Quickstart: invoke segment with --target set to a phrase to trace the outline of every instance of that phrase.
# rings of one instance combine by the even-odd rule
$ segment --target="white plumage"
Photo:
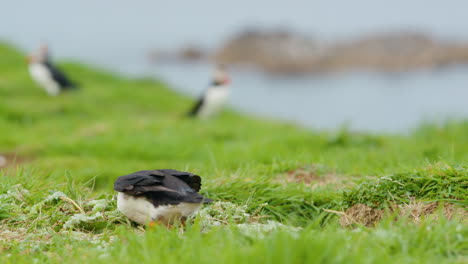
[[[58,82],[54,80],[52,76],[50,71],[45,64],[38,62],[33,62],[29,64],[29,70],[30,74],[34,81],[35,81],[41,86],[48,92],[48,94],[55,96],[59,94],[60,92],[60,86]]]
[[[208,89],[205,94],[202,105],[198,111],[197,116],[203,119],[207,118],[213,115],[218,112],[225,103],[230,93],[230,89],[228,85],[222,86],[213,86]]]
[[[117,196],[117,207],[122,213],[130,219],[140,224],[144,225],[154,221],[158,221],[167,224],[174,222],[174,220],[189,216],[195,213],[201,207],[201,203],[187,203],[183,202],[177,205],[168,205],[155,207],[151,202],[142,197],[136,197],[119,192]]]

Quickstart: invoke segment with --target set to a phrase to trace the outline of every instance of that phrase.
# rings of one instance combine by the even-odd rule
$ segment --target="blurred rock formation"
[[[247,30],[235,35],[224,43],[218,50],[210,53],[194,45],[187,46],[175,54],[158,56],[165,59],[190,60],[212,59],[217,62],[243,66],[254,66],[269,72],[286,74],[293,73],[332,72],[356,69],[367,69],[385,71],[403,71],[421,68],[437,68],[449,65],[468,63],[468,43],[460,43],[437,40],[428,35],[422,33],[409,31],[382,33],[351,40],[329,43],[319,42],[308,37],[285,30]]]

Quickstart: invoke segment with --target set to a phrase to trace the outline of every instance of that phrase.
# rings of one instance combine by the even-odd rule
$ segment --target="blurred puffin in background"
[[[37,53],[33,55],[27,57],[29,72],[33,80],[39,85],[46,90],[49,95],[56,96],[61,92],[65,90],[69,90],[77,88],[76,84],[70,81],[68,77],[64,73],[54,66],[50,59],[49,49],[47,45],[43,44],[39,49]]]
[[[209,88],[205,90],[205,91],[188,114],[189,116],[204,119],[212,116],[219,112],[221,108],[224,104],[228,97],[230,93],[230,79],[228,74],[224,65],[218,65],[214,72],[213,79],[211,84]]]

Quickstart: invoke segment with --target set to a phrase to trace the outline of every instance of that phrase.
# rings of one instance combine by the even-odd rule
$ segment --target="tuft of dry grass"
[[[0,153],[0,170],[7,168],[13,168],[24,163],[26,163],[31,161],[34,159],[30,156],[22,156],[15,152],[10,152],[6,153]]]
[[[318,164],[308,164],[310,165],[305,165],[278,175],[276,181],[282,184],[301,183],[314,189],[318,187],[325,186],[332,186],[337,189],[340,188],[348,183],[345,176],[339,176],[335,171],[328,168],[322,165]]]
[[[462,221],[468,221],[468,211],[462,207],[449,203],[431,202],[427,203],[418,201],[413,201],[408,204],[393,204],[385,210],[376,208],[363,204],[358,204],[354,205],[343,212],[339,211],[327,210],[326,211],[340,215],[340,225],[346,227],[358,224],[368,226],[375,226],[380,221],[386,217],[393,217],[395,221],[402,218],[406,218],[415,223],[420,223],[424,219],[438,220],[442,216],[448,220],[459,219]]]

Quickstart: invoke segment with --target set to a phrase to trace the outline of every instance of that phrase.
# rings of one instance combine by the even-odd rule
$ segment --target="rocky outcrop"
[[[269,71],[290,72],[299,72],[312,69],[322,55],[322,49],[316,42],[311,39],[292,34],[285,31],[269,32],[247,31],[226,42],[219,51],[216,52],[214,56],[215,60],[221,62],[229,64],[246,64],[260,67]]]
[[[434,40],[426,35],[414,33],[395,33],[391,34],[384,34],[365,38],[348,43],[332,45],[323,57],[320,63],[320,67],[326,70],[340,70],[350,68],[365,68],[396,71],[427,67],[434,68],[459,63],[468,63],[468,44],[456,44],[440,42]]]
[[[418,68],[432,68],[455,64],[468,63],[468,43],[451,43],[438,41],[424,34],[412,32],[388,33],[365,37],[357,40],[328,44],[318,42],[306,37],[284,31],[267,32],[263,31],[247,31],[237,35],[225,43],[213,56],[216,61],[229,64],[246,65],[256,66],[270,72],[283,73],[329,72],[360,68],[388,71],[401,71]]]

